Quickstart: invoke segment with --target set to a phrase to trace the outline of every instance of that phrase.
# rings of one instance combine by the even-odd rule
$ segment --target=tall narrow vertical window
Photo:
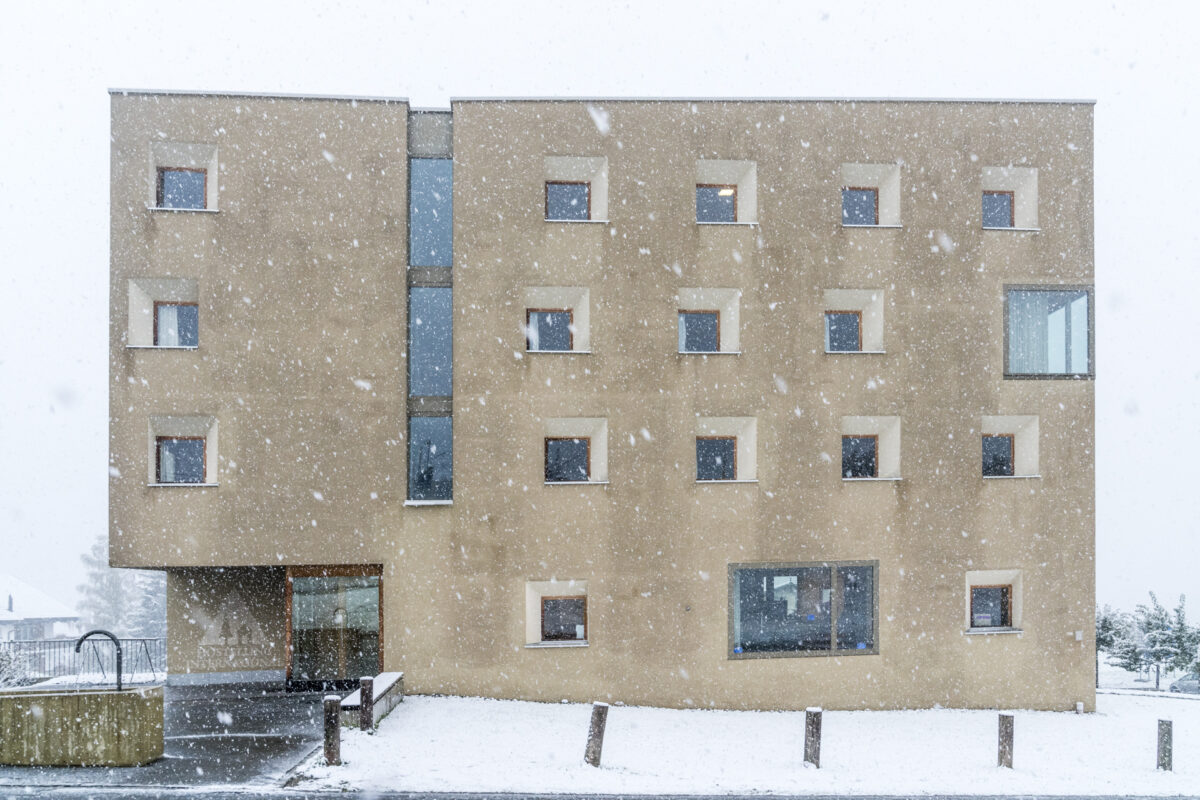
[[[207,171],[201,168],[159,167],[157,173],[156,204],[158,208],[177,209],[206,209]]]
[[[453,161],[447,158],[411,158],[410,163],[409,229],[410,241],[409,265],[417,267],[452,267],[453,219],[452,187]]]
[[[409,315],[409,395],[413,397],[436,396],[451,396],[452,389],[452,289],[443,287],[427,288],[415,287],[410,290]]]
[[[452,500],[453,459],[452,454],[452,417],[409,417],[409,500],[416,501]]]
[[[1090,309],[1091,289],[1082,287],[1008,288],[1006,302],[1007,329],[1006,375],[1010,377],[1035,376],[1090,376],[1092,372],[1091,346],[1092,338]]]
[[[154,302],[154,346],[163,347],[198,347],[198,304],[190,303]]]

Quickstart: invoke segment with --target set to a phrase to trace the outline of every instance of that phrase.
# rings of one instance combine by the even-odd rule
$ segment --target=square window
[[[842,474],[844,478],[874,478],[878,476],[878,466],[877,455],[878,435],[842,435]]]
[[[448,501],[452,499],[453,481],[453,417],[414,417],[409,418],[409,468],[408,499],[412,501]]]
[[[990,477],[1014,476],[1015,456],[1015,438],[1013,434],[983,434],[982,439],[982,475]]]
[[[728,481],[737,479],[736,459],[737,445],[737,437],[696,437],[696,464],[698,481]]]
[[[843,225],[879,225],[878,204],[878,189],[867,187],[843,187],[842,192],[842,217]]]
[[[983,228],[1010,228],[1015,226],[1015,191],[992,190],[982,192],[982,210]]]
[[[206,474],[205,441],[204,437],[178,437],[158,436],[156,440],[156,482],[162,484],[178,483],[183,484],[204,484]]]
[[[877,654],[877,562],[830,562],[804,564],[730,565],[731,656],[869,654]]]
[[[158,208],[179,209],[206,209],[207,171],[203,169],[178,167],[158,167],[158,174],[156,204]]]
[[[573,350],[573,312],[569,309],[526,309],[526,338],[527,350],[548,352]]]
[[[198,347],[198,304],[190,303],[154,302],[154,347]]]
[[[575,221],[591,219],[590,186],[588,182],[547,181],[545,185],[545,220],[550,221]]]
[[[587,600],[586,596],[575,595],[571,596],[541,596],[541,641],[547,642],[556,641],[587,641]]]
[[[713,223],[737,223],[737,186],[732,184],[696,184],[696,222]]]
[[[678,311],[678,352],[718,352],[720,340],[720,312],[716,311],[682,310]]]
[[[590,480],[590,438],[584,437],[545,437],[545,479],[546,483],[565,482],[585,482]]]
[[[826,325],[826,337],[825,346],[826,352],[858,352],[862,350],[862,311],[827,311],[825,315]]]
[[[970,628],[1012,628],[1012,599],[1013,593],[1011,585],[998,585],[994,586],[970,586]]]
[[[1093,339],[1091,324],[1091,287],[1009,287],[1006,294],[1006,335],[1007,339],[1005,373],[1009,377],[1056,376],[1061,377],[1092,376],[1093,368],[1090,356]]]

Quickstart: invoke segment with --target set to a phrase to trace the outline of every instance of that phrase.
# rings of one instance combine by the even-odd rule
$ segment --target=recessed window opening
[[[526,309],[527,350],[548,352],[559,351],[570,351],[574,349],[574,328],[573,311],[569,309]]]
[[[1092,371],[1090,352],[1092,338],[1090,308],[1090,288],[1055,288],[1013,288],[1008,290],[1006,307],[1008,340],[1006,374],[1011,377],[1028,376],[1090,376]]]
[[[844,225],[879,225],[879,193],[877,188],[871,187],[842,187],[842,220]]]
[[[993,585],[991,586],[972,586],[970,590],[970,601],[971,605],[970,618],[972,628],[1012,628],[1012,603],[1013,591],[1011,585]]]
[[[732,223],[738,221],[737,210],[737,186],[732,184],[696,184],[696,216],[697,222],[721,223]]]
[[[696,438],[696,465],[698,481],[731,481],[737,479],[737,438],[725,436],[701,436]]]
[[[179,303],[155,301],[154,306],[154,317],[153,324],[154,336],[153,345],[160,347],[198,347],[198,303]]]
[[[825,348],[827,352],[858,352],[863,349],[862,338],[862,312],[858,310],[850,311],[827,311],[825,315],[826,324],[825,337]]]
[[[1013,476],[1016,461],[1015,448],[1015,436],[1011,434],[983,434],[982,439],[982,475],[989,477],[1002,477]]]
[[[591,219],[591,198],[590,183],[585,181],[547,181],[545,185],[545,220],[550,221],[578,221]]]
[[[202,168],[174,167],[158,167],[157,174],[156,204],[157,208],[175,209],[202,209],[206,208],[207,186],[207,171]]]
[[[541,601],[541,640],[546,642],[561,641],[587,641],[587,597],[580,595],[571,596],[542,596]]]
[[[1010,228],[1015,227],[1015,192],[1002,190],[983,191],[982,198],[982,206],[983,228]]]
[[[591,471],[590,454],[590,437],[545,437],[545,479],[546,483],[563,482],[585,482],[590,480]]]
[[[679,309],[678,314],[678,352],[720,352],[720,312],[716,310],[699,310]]]
[[[842,440],[842,474],[844,478],[873,478],[878,477],[878,460],[877,455],[878,435],[843,435]]]
[[[156,482],[163,484],[175,483],[186,484],[204,484],[206,474],[206,442],[204,437],[186,437],[160,436],[156,439]]]

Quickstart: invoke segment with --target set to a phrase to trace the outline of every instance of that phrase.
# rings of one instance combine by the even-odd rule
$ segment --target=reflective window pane
[[[1089,299],[1087,290],[1025,289],[1008,291],[1007,318],[1008,332],[1008,375],[1085,375],[1090,373],[1091,364],[1089,350]]]
[[[172,168],[158,168],[157,206],[161,208],[188,209],[206,209],[206,171],[202,169]]]
[[[735,652],[759,652],[815,650],[831,650],[831,570],[825,566],[802,567],[738,570],[736,583],[735,632]]]
[[[837,622],[837,649],[842,650],[865,650],[874,648],[874,569],[869,566],[843,566],[836,569],[836,583],[839,599],[839,612]]]
[[[696,437],[696,453],[697,481],[736,480],[736,447],[737,441],[735,437]]]
[[[678,319],[678,352],[719,352],[719,311],[680,311]]]
[[[971,627],[1011,627],[1011,586],[1006,586],[971,587]]]
[[[586,596],[571,596],[569,597],[542,597],[542,641],[587,640],[586,623]]]
[[[1014,435],[983,435],[982,440],[982,475],[987,476],[1012,476],[1014,472]]]
[[[590,220],[590,185],[585,182],[546,182],[545,187],[545,219],[550,220],[567,221]]]
[[[856,352],[861,350],[861,314],[857,312],[826,312],[826,352]]]
[[[156,441],[157,457],[157,483],[193,483],[197,484],[205,482],[205,442],[203,438],[188,438],[158,437]]]
[[[844,225],[878,225],[878,190],[874,188],[842,188],[842,220]]]
[[[556,311],[545,311],[527,310],[527,349],[531,351],[569,351],[573,349],[573,315],[570,310]]]
[[[291,577],[291,680],[298,682],[357,682],[360,676],[377,674],[379,670],[379,578],[375,576],[331,576],[327,577]],[[231,637],[242,637],[241,629],[230,631]]]
[[[408,496],[410,500],[452,500],[453,478],[453,434],[451,417],[411,417],[409,421],[409,483]]]
[[[736,222],[737,216],[737,187],[733,185],[696,185],[696,216],[697,222],[710,222],[729,223]]]
[[[198,306],[193,304],[156,303],[154,309],[155,317],[154,345],[164,347],[198,347]]]
[[[589,481],[590,469],[590,441],[585,438],[545,438],[545,482]]]
[[[985,191],[982,196],[982,211],[983,227],[992,228],[1011,228],[1015,225],[1014,212],[1014,201],[1015,193],[1011,191]]]
[[[412,158],[410,162],[409,228],[410,240],[409,262],[411,266],[426,267],[452,267],[453,216],[452,195],[452,159]]]
[[[844,478],[870,478],[877,477],[877,436],[842,436],[842,472]]]
[[[415,287],[410,290],[409,311],[409,396],[450,396],[452,392],[452,290],[448,288],[425,288]]]

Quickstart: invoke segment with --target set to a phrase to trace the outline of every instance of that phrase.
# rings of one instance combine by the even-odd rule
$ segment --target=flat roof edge
[[[451,104],[465,102],[679,102],[706,103],[802,103],[807,102],[836,103],[927,103],[1024,104],[1096,105],[1096,99],[973,98],[899,97],[451,97]]]
[[[259,99],[272,99],[370,102],[408,104],[408,98],[379,96],[306,94],[292,93],[264,93],[229,91],[187,90],[165,90],[118,88],[108,88],[109,95],[185,96],[202,97],[208,96]]]

